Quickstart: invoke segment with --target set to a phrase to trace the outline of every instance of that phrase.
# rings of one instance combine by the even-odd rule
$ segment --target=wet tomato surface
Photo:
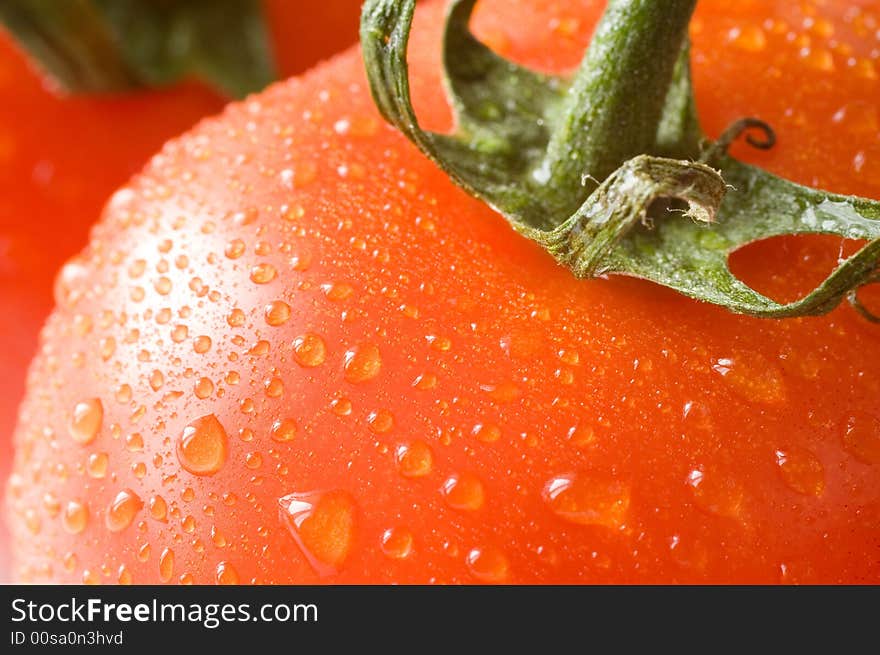
[[[143,172],[114,194],[86,249],[63,268],[55,286],[57,307],[44,330],[16,437],[18,450],[8,496],[18,580],[56,582],[401,583],[873,582],[880,582],[880,356],[880,331],[846,306],[825,317],[771,321],[735,316],[632,279],[576,281],[486,207],[465,195],[380,119],[370,99],[357,50],[229,109],[164,147]],[[787,177],[842,192],[880,196],[878,3],[704,2],[691,25],[700,116],[711,135],[743,115],[758,115],[777,129],[780,143],[769,153],[736,153]],[[504,0],[478,7],[474,30],[503,55],[548,70],[568,70],[579,61],[603,3]],[[776,298],[796,295],[837,261],[839,239],[784,239],[748,248],[734,258],[738,274]],[[438,79],[441,9],[435,2],[420,9],[410,50],[416,108],[428,128],[450,126]]]

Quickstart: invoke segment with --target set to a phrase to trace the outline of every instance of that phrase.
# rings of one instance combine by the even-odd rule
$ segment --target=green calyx
[[[116,92],[141,87],[164,86],[184,76],[200,77],[231,97],[240,97],[260,90],[276,78],[259,0],[1,0],[0,5],[0,22],[66,91],[88,93]]]
[[[416,0],[366,0],[362,13],[361,42],[372,93],[382,114],[462,187],[500,212],[517,231],[541,245],[580,278],[616,273],[640,277],[737,313],[778,318],[828,313],[846,297],[867,319],[876,319],[858,300],[857,290],[880,279],[880,202],[838,195],[797,185],[727,156],[727,146],[746,130],[762,128],[765,140],[748,135],[747,142],[762,149],[774,145],[772,129],[753,118],[738,122],[715,143],[709,143],[700,128],[691,84],[687,27],[697,0],[611,0],[581,65],[573,79],[539,74],[502,59],[474,38],[468,27],[475,0],[452,0],[447,18],[443,54],[446,86],[456,117],[456,132],[446,135],[422,131],[411,105],[406,52]],[[728,265],[729,254],[746,244],[771,237],[794,234],[831,234],[868,243],[840,265],[825,281],[799,301],[783,305],[759,293],[734,276]]]

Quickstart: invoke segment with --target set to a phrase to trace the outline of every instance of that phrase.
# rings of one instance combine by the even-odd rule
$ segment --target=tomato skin
[[[23,581],[116,582],[599,582],[879,582],[880,424],[878,409],[880,332],[845,306],[826,317],[771,322],[732,315],[639,281],[618,279],[577,282],[482,204],[466,196],[379,118],[369,98],[358,55],[354,51],[301,78],[274,87],[171,142],[109,205],[80,259],[63,270],[17,434],[16,475],[9,492],[18,579]],[[732,117],[757,113],[780,132],[780,148],[771,154],[740,153],[790,177],[844,191],[880,196],[880,179],[851,163],[878,157],[880,144],[841,137],[873,119],[863,103],[880,89],[857,65],[834,71],[835,97],[825,89],[828,74],[765,25],[767,3],[741,3],[735,9],[704,1],[695,30],[695,70],[701,115],[713,135]],[[560,70],[577,62],[600,6],[584,0],[559,17],[557,2],[491,2],[475,18],[479,33],[505,56]],[[428,128],[448,127],[448,108],[437,102],[440,7],[430,3],[418,15],[410,52],[416,108]],[[777,261],[790,265],[776,273],[759,257],[744,251],[736,265],[775,291],[790,292],[804,273],[816,276],[827,259],[822,240],[789,241]],[[758,27],[767,31],[762,51],[745,49],[731,30]],[[88,504],[88,519],[80,532],[62,520],[71,501]],[[845,32],[852,58],[869,61],[873,40]],[[768,57],[779,71],[774,87],[760,83]],[[844,33],[852,23],[833,15],[827,20]],[[810,45],[819,50],[832,37],[813,34]],[[843,106],[863,118],[833,120]],[[197,431],[207,445],[187,452]],[[517,29],[522,24],[551,25],[549,31]]]

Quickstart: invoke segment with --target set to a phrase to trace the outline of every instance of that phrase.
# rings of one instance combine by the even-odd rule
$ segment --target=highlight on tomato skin
[[[24,393],[26,369],[36,350],[39,330],[53,306],[52,287],[59,268],[87,242],[88,233],[112,192],[138,171],[163,142],[189,128],[202,117],[220,112],[225,101],[207,88],[188,81],[169,89],[133,92],[115,97],[60,96],[42,79],[5,32],[0,29],[0,191],[0,337],[4,346],[0,351],[0,447],[0,478],[7,480],[13,462],[12,437],[20,401]],[[271,0],[264,3],[272,32],[277,63],[284,77],[297,74],[356,41],[360,0],[329,0],[302,8],[302,4]],[[0,581],[9,579],[8,542],[5,523],[0,530]],[[322,35],[320,39],[307,35],[291,39],[307,18]]]
[[[845,305],[824,317],[771,321],[733,315],[632,279],[575,281],[486,207],[463,193],[381,120],[369,96],[358,52],[354,51],[234,106],[165,146],[143,171],[113,195],[85,250],[63,267],[55,286],[57,306],[44,329],[16,434],[17,454],[7,497],[19,582],[152,583],[423,583],[880,582],[877,525],[880,515],[880,356],[880,332]],[[695,80],[701,119],[712,136],[742,115],[758,115],[775,126],[780,144],[770,152],[737,151],[737,156],[804,183],[871,197],[880,196],[878,121],[877,3],[704,2],[692,23]],[[473,28],[502,55],[546,70],[570,70],[583,52],[603,3],[500,0],[479,5]],[[782,297],[826,271],[840,245],[820,238],[789,240],[778,250],[746,249],[735,258],[739,275]],[[410,47],[415,107],[429,129],[449,128],[449,109],[438,101],[441,3],[421,5]]]

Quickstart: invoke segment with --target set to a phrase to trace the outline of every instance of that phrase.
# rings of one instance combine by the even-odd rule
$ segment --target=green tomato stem
[[[690,75],[687,29],[695,0],[611,0],[581,65],[572,79],[536,73],[499,57],[475,38],[467,26],[476,0],[451,0],[444,37],[444,74],[457,125],[455,134],[434,134],[421,129],[410,98],[406,51],[416,0],[366,0],[362,14],[361,43],[371,91],[381,113],[459,185],[500,212],[516,231],[537,243],[579,279],[614,273],[639,277],[659,283],[692,298],[752,316],[779,318],[824,314],[846,299],[868,318],[855,293],[860,287],[877,282],[880,257],[880,202],[803,187],[738,162],[727,155],[728,145],[742,134],[753,147],[773,147],[773,130],[755,117],[739,120],[714,144],[709,145],[699,126]],[[729,270],[728,257],[738,248],[761,239],[788,234],[831,234],[868,242],[805,297],[792,303],[778,303],[749,287]],[[745,132],[760,128],[763,140]]]
[[[573,80],[558,128],[552,135],[544,158],[534,175],[557,184],[575,186],[587,175],[587,179],[604,180],[624,162],[638,155],[653,152],[677,63],[687,36],[689,22],[697,0],[611,0],[597,28],[585,57]]]

